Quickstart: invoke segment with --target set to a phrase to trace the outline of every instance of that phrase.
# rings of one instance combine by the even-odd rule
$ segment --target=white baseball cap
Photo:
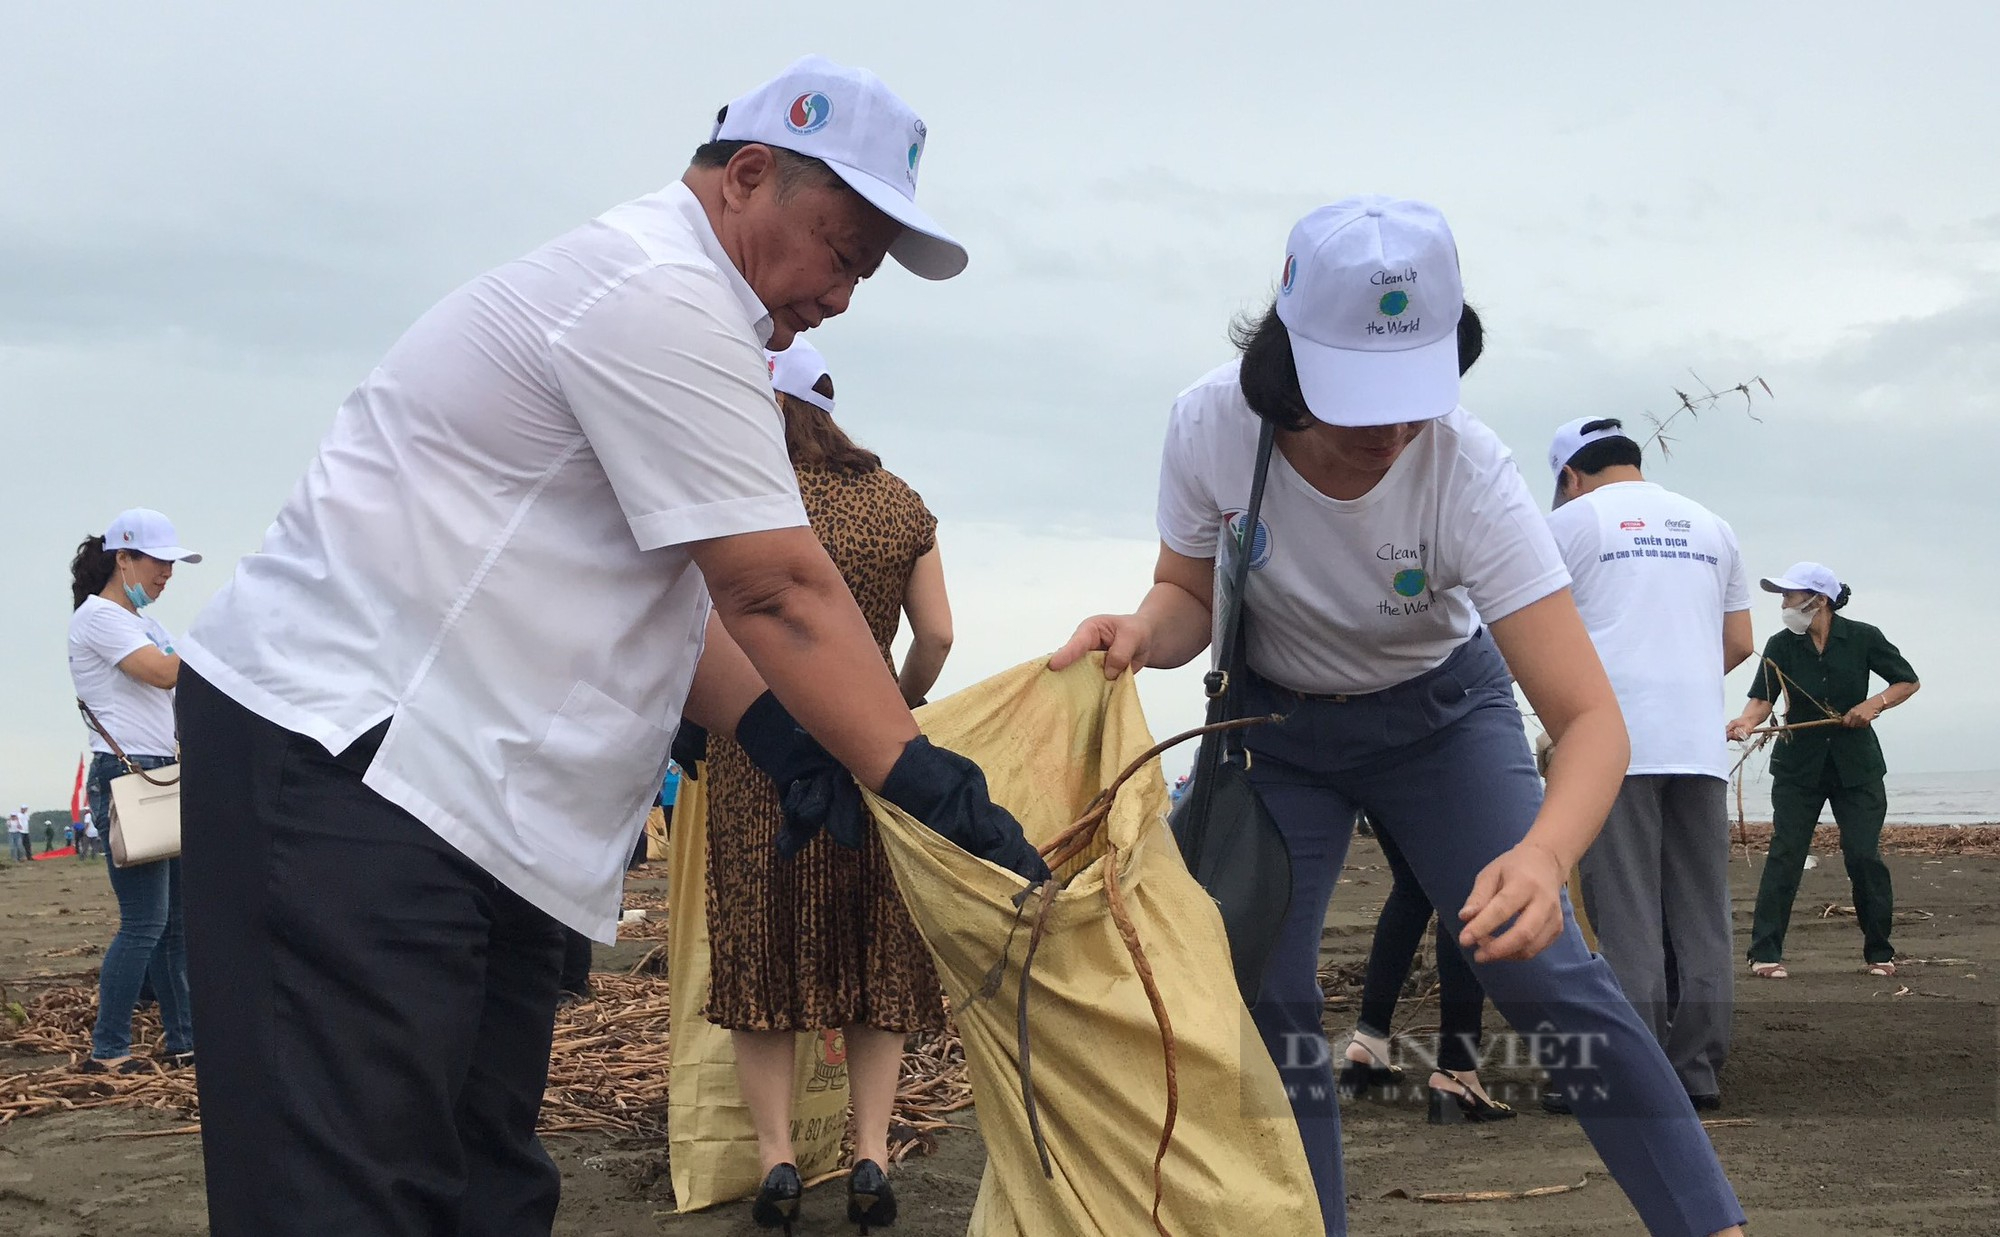
[[[181,546],[173,525],[165,516],[157,511],[142,508],[125,510],[113,520],[103,536],[107,551],[132,551],[163,561],[201,563],[202,555]]]
[[[1616,419],[1598,416],[1575,419],[1562,425],[1556,432],[1548,455],[1552,473],[1559,483],[1562,471],[1586,445],[1593,442],[1613,438],[1631,438],[1621,426],[1615,423]],[[1615,422],[1587,433],[1584,427],[1605,422]]]
[[[919,166],[927,135],[926,127],[913,110],[870,71],[844,67],[822,56],[808,55],[727,106],[715,127],[710,140],[759,142],[823,161],[865,200],[904,226],[888,253],[922,279],[943,280],[959,274],[967,264],[966,250],[914,203]]]
[[[1817,593],[1835,601],[1841,592],[1841,583],[1833,571],[1824,565],[1811,562],[1801,562],[1793,565],[1782,576],[1761,579],[1760,584],[1765,591],[1775,593],[1798,591]]]
[[[835,399],[814,389],[820,378],[831,373],[818,349],[798,336],[787,349],[781,352],[766,352],[772,384],[775,391],[791,396],[821,409],[831,415],[835,412]]]
[[[1464,299],[1455,243],[1443,216],[1429,204],[1368,194],[1321,207],[1298,222],[1290,233],[1277,302],[1278,315],[1287,328],[1305,402],[1317,419],[1338,426],[1374,426],[1435,419],[1455,409],[1461,392],[1457,330]]]

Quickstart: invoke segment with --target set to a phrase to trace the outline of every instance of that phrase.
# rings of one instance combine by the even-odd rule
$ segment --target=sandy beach
[[[1735,1054],[1725,1075],[1725,1106],[1710,1131],[1760,1237],[1809,1237],[1870,1232],[1955,1237],[2000,1232],[2000,1164],[1992,1153],[2000,1127],[2000,855],[1903,852],[1892,857],[1899,904],[1898,949],[1910,961],[1893,981],[1860,974],[1859,935],[1851,918],[1820,912],[1852,901],[1828,831],[1800,895],[1788,983],[1740,981]],[[1449,1233],[1592,1237],[1643,1231],[1574,1122],[1535,1109],[1529,1073],[1488,1070],[1488,1084],[1513,1085],[1527,1110],[1518,1121],[1490,1127],[1429,1128],[1420,1102],[1349,1104],[1345,1117],[1351,1229],[1357,1234]],[[205,1232],[199,1145],[187,1113],[110,1107],[18,1117],[0,1126],[0,1232],[27,1237],[181,1237]],[[10,1000],[31,1011],[56,975],[84,983],[115,927],[115,907],[101,869],[71,860],[0,869],[0,975]],[[705,1237],[756,1232],[740,1204],[685,1217],[675,1214],[659,1141],[592,1133],[549,1137],[566,1185],[556,1232],[567,1237]],[[983,1165],[975,1113],[964,1113],[930,1155],[909,1159],[898,1172],[904,1220],[893,1232],[925,1237],[962,1233]],[[1326,927],[1324,957],[1337,974],[1361,962],[1388,875],[1373,844],[1359,840]],[[36,1088],[35,1073],[70,1064],[23,1048],[28,1028],[0,1027],[0,1109]],[[849,1232],[837,1181],[809,1194],[800,1234]],[[1582,1188],[1523,1201],[1420,1202],[1421,1195],[1578,1185]],[[1739,935],[1746,932],[1761,852],[1737,854],[1734,883]],[[624,972],[659,941],[641,939],[598,950],[599,971]],[[1326,1014],[1330,1034],[1352,1025],[1352,996],[1335,989]],[[664,894],[664,865],[653,865],[633,887],[640,898]],[[1435,1000],[1398,1011],[1407,1028],[1434,1024]],[[1925,830],[1915,837],[1949,846],[1948,831]]]

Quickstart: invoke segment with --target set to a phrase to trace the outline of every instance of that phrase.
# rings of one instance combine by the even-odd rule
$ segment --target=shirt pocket
[[[633,712],[587,682],[575,683],[539,745],[510,771],[506,780],[507,808],[517,827],[532,834],[542,822],[571,824],[580,834],[609,840],[623,835],[644,815],[658,789],[659,775],[666,762],[671,737],[664,728]]]

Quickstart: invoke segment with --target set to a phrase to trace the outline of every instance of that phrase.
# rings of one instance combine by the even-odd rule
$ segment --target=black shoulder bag
[[[1218,904],[1230,946],[1236,981],[1245,1004],[1255,1002],[1269,958],[1290,908],[1291,864],[1288,847],[1248,777],[1249,756],[1239,730],[1203,736],[1189,790],[1170,818],[1170,825],[1189,871]],[[1235,539],[1234,558],[1216,577],[1225,590],[1217,665],[1205,678],[1210,725],[1246,716],[1242,703],[1247,670],[1245,594],[1255,550],[1259,516],[1275,439],[1275,425],[1266,419],[1258,443],[1254,480],[1241,534]],[[1225,527],[1222,545],[1230,544]]]

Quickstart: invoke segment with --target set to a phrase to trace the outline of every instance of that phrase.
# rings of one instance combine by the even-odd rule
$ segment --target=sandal
[[[1789,978],[1789,974],[1782,962],[1751,962],[1750,969],[1752,975],[1759,978],[1780,980]]]
[[[1893,960],[1869,964],[1866,968],[1866,973],[1871,976],[1882,977],[1892,977],[1896,975],[1897,969]]]

